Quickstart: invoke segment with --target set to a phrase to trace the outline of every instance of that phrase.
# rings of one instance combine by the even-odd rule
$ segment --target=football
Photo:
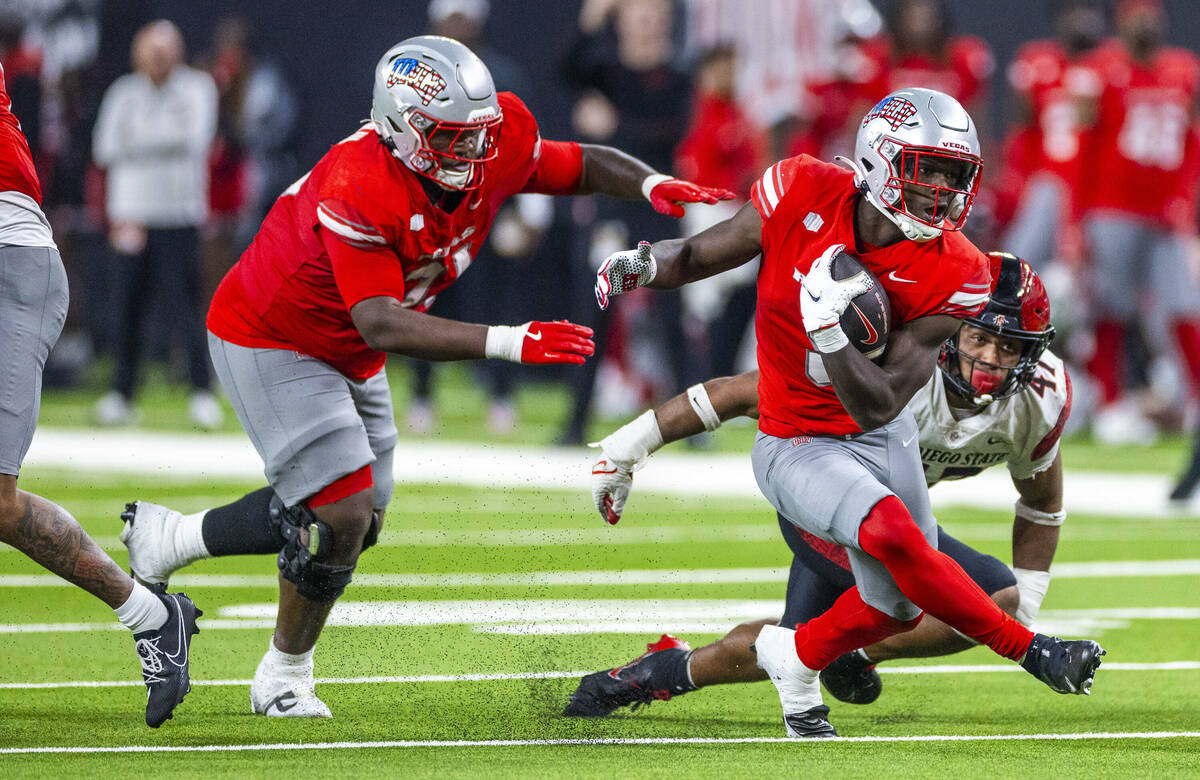
[[[843,252],[834,258],[830,268],[832,278],[839,281],[849,278],[860,272],[865,272],[874,282],[872,289],[854,298],[841,316],[840,324],[850,343],[868,358],[874,360],[883,355],[890,331],[891,315],[889,298],[878,278],[854,255]]]

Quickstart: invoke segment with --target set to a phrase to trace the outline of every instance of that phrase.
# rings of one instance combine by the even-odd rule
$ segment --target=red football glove
[[[685,210],[681,204],[692,203],[714,204],[720,201],[734,198],[736,193],[720,188],[704,187],[688,181],[665,177],[656,183],[649,181],[649,191],[645,193],[653,208],[660,213],[678,218],[684,216]]]
[[[561,320],[550,322],[531,321],[519,326],[489,326],[484,355],[490,358],[499,358],[526,364],[547,364],[558,363],[583,364],[588,356],[594,354],[595,346],[591,338],[593,331],[587,327]]]

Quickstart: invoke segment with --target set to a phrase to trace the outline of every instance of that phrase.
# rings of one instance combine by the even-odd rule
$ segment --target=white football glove
[[[840,282],[832,278],[830,269],[834,258],[844,250],[845,244],[834,244],[827,248],[815,262],[802,280],[800,299],[803,325],[813,344],[819,352],[828,353],[835,352],[848,345],[849,341],[840,327],[840,318],[852,299],[873,288],[874,282],[863,272]]]
[[[650,251],[650,242],[641,241],[635,250],[626,250],[614,253],[607,258],[598,269],[595,285],[596,300],[601,309],[606,309],[612,297],[649,284],[654,278],[657,271],[656,262]]]
[[[653,410],[649,410],[599,442],[588,445],[602,449],[603,455],[592,467],[592,492],[594,504],[602,517],[611,525],[615,525],[620,519],[632,488],[632,472],[641,467],[647,457],[663,445],[663,439]]]
[[[592,466],[592,494],[594,503],[601,515],[610,525],[614,525],[620,520],[624,507],[632,488],[632,471],[619,465],[608,457],[602,457]]]

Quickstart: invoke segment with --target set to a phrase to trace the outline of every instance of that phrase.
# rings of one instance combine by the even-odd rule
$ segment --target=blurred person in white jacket
[[[208,155],[216,128],[217,91],[210,75],[184,65],[184,42],[176,25],[159,19],[138,30],[132,45],[133,72],[119,78],[105,91],[94,133],[93,154],[95,163],[106,170],[106,213],[109,223],[109,244],[120,258],[115,300],[118,325],[112,390],[99,400],[95,409],[97,423],[112,425],[133,422],[133,402],[143,348],[141,328],[154,296],[162,296],[186,351],[192,395],[188,411],[194,424],[207,429],[220,425],[222,410],[210,391],[211,371],[206,348],[199,277],[199,228],[207,217],[208,187]]]

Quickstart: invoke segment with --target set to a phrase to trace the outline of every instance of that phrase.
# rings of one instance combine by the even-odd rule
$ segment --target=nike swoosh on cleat
[[[269,702],[263,712],[268,712],[274,706],[279,712],[284,713],[297,706],[298,700],[292,691],[287,691]],[[285,702],[284,699],[290,699],[290,702]]]
[[[895,270],[893,270],[888,274],[888,278],[894,281],[904,283],[916,283],[917,280],[906,279],[901,277],[897,276]]]
[[[173,595],[169,597],[176,610],[178,617],[177,646],[174,653],[163,653],[170,661],[178,666],[181,666],[187,663],[188,653],[188,648],[185,635],[184,621],[180,604],[177,596]],[[182,651],[182,663],[178,660]]]

